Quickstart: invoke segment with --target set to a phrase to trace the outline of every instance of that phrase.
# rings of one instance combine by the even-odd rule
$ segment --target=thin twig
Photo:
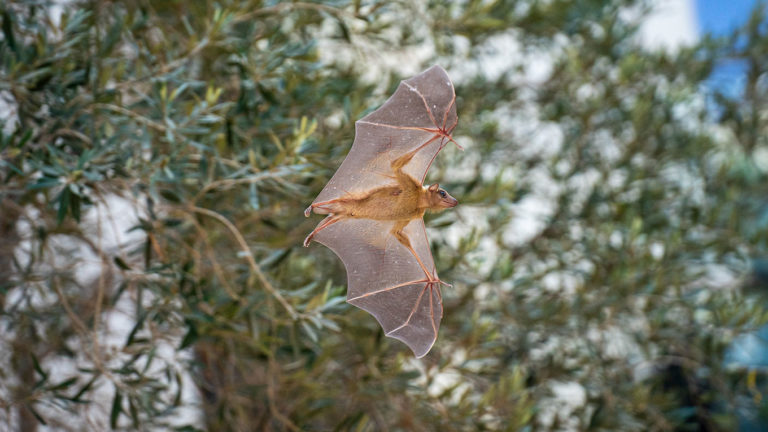
[[[296,319],[300,316],[294,309],[274,287],[268,280],[255,260],[245,240],[239,230],[226,218],[217,212],[207,209],[194,206],[188,207],[191,211],[211,217],[222,223],[230,232],[235,238],[246,258],[253,272],[258,278],[264,288],[274,297],[278,300],[278,301],[289,314],[292,319]]]
[[[243,299],[237,294],[227,281],[221,266],[216,259],[215,254],[212,248],[207,234],[203,228],[194,218],[192,221],[198,233],[201,237],[204,247],[209,258],[215,275],[218,277],[224,289],[231,298],[242,303]]]
[[[92,142],[90,137],[78,131],[72,129],[66,128],[61,128],[63,129],[58,129],[54,132],[53,137],[66,136],[76,138],[85,143],[91,146]]]
[[[101,103],[92,104],[92,108],[98,108],[105,109],[123,114],[132,118],[148,126],[161,132],[167,132],[167,127],[130,110],[123,107],[111,104]]]
[[[116,84],[114,88],[122,88],[132,86],[139,82],[147,80],[169,72],[183,63],[190,60],[190,58],[197,54],[210,43],[209,35],[205,35],[198,44],[194,47],[185,55],[172,61],[161,67],[156,71],[150,74],[127,81]]]
[[[87,326],[74,311],[71,307],[66,297],[60,287],[57,278],[52,278],[51,285],[58,296],[66,314],[74,326],[76,331],[84,341],[91,340],[91,342],[95,342],[95,336],[91,335]],[[94,368],[100,372],[100,374],[108,379],[117,387],[129,393],[133,393],[132,389],[125,384],[111,373],[105,366],[101,357],[101,353],[97,351],[97,343],[94,344],[94,349],[90,352],[85,352],[93,363]]]
[[[234,19],[234,21],[245,21],[250,20],[258,16],[279,13],[288,10],[298,10],[302,9],[307,10],[313,10],[319,12],[326,12],[336,16],[339,18],[346,16],[346,17],[364,20],[364,18],[353,13],[334,7],[321,4],[301,2],[297,2],[293,3],[281,3],[273,6],[257,9],[239,16]]]
[[[213,189],[221,187],[223,189],[227,189],[239,184],[246,184],[257,183],[269,178],[280,181],[279,176],[290,174],[290,171],[282,170],[276,171],[270,171],[247,177],[231,179],[223,179],[212,182],[203,187],[195,196],[191,202],[197,202],[204,194]]]
[[[93,349],[95,353],[100,353],[99,331],[102,306],[106,288],[106,273],[111,266],[108,258],[104,252],[102,247],[103,237],[100,208],[96,206],[97,229],[98,245],[98,253],[102,262],[101,270],[98,277],[96,301],[94,308],[92,336]]]
[[[59,297],[61,304],[76,330],[84,339],[88,339],[88,328],[71,307],[67,299],[59,285],[57,279],[53,278],[51,281],[51,285]],[[100,358],[96,363],[101,364]]]
[[[292,431],[300,431],[300,429],[289,419],[278,410],[274,402],[276,397],[275,392],[275,385],[274,381],[277,379],[277,375],[274,371],[276,365],[274,359],[270,354],[268,362],[268,368],[270,373],[268,373],[266,378],[267,384],[267,389],[268,403],[270,412],[276,419],[282,423]]]

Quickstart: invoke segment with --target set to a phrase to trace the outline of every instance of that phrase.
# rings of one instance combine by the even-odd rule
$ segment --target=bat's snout
[[[433,202],[432,209],[438,211],[449,208],[453,208],[458,204],[458,200],[457,200],[443,189],[438,189],[433,196]]]

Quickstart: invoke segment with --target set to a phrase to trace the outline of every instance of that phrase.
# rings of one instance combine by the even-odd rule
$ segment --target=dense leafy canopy
[[[764,325],[768,223],[766,184],[768,169],[768,21],[762,8],[729,39],[711,39],[673,52],[642,49],[636,31],[648,4],[635,0],[403,1],[262,2],[254,0],[184,1],[79,1],[11,0],[0,4],[0,306],[0,424],[28,432],[41,423],[60,430],[176,428],[180,430],[731,430],[765,412],[763,369],[725,357],[733,342]],[[439,275],[455,287],[443,290],[445,313],[440,335],[431,355],[416,361],[404,345],[384,337],[373,318],[343,302],[347,279],[338,258],[322,247],[301,248],[301,240],[317,221],[304,219],[302,211],[335,171],[352,143],[354,121],[379,106],[402,79],[437,62],[455,78],[460,121],[454,135],[467,150],[445,149],[428,175],[459,199],[461,208],[426,218]],[[721,93],[706,80],[722,61],[738,61],[748,70],[741,94]]]

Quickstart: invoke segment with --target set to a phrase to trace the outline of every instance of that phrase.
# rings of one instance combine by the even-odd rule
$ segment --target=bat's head
[[[438,186],[440,185],[436,183],[431,185],[427,189],[427,193],[429,204],[429,208],[434,211],[438,211],[454,207],[458,204],[458,201],[443,189]]]

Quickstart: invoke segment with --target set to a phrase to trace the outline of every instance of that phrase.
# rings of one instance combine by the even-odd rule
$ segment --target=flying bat
[[[348,278],[347,302],[368,312],[376,318],[387,336],[401,340],[419,357],[426,355],[436,340],[442,315],[441,283],[447,285],[438,278],[423,221],[425,211],[438,211],[456,206],[458,201],[437,185],[423,186],[426,173],[437,155],[449,142],[455,142],[451,135],[458,122],[455,90],[445,70],[438,66],[434,66],[419,74],[401,82],[395,93],[377,110],[357,121],[355,139],[350,152],[332,178],[305,212],[327,215],[305,239],[304,247],[314,240],[330,248],[344,263]]]

